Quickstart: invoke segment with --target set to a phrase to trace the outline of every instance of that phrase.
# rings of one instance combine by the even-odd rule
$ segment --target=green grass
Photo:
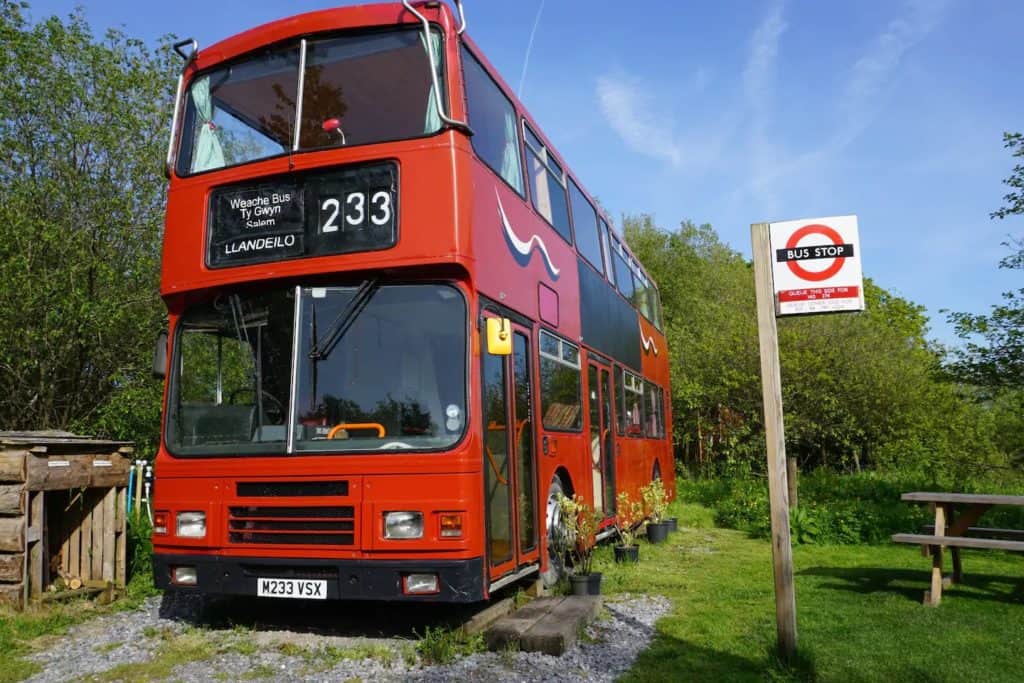
[[[939,608],[924,607],[920,601],[929,579],[931,562],[912,546],[798,546],[794,549],[800,653],[796,666],[785,668],[774,658],[775,626],[770,544],[737,531],[712,528],[712,512],[697,505],[675,505],[682,529],[663,546],[642,545],[639,566],[614,565],[611,547],[599,547],[596,569],[605,573],[603,593],[629,592],[667,595],[674,603],[671,613],[657,623],[655,639],[623,679],[627,681],[720,680],[915,681],[1024,681],[1024,556],[981,551],[964,551],[965,583],[946,590]]]

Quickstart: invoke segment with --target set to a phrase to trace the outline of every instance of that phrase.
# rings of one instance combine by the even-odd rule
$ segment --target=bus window
[[[434,450],[450,447],[459,440],[466,426],[466,304],[457,289],[440,283],[409,285],[385,285],[375,289],[351,287],[303,287],[300,308],[296,402],[295,449],[302,451],[365,451],[396,452],[407,449]],[[359,296],[363,303],[352,309],[349,305]]]
[[[609,233],[610,228],[605,220],[601,217],[600,222],[600,236],[605,256],[605,270],[610,282],[614,285],[616,281],[612,259],[612,254]]]
[[[466,93],[470,125],[474,133],[470,141],[478,157],[520,194],[524,196],[524,190],[516,115],[512,104],[472,54],[464,46],[462,51]]]
[[[643,436],[644,416],[644,401],[643,380],[629,372],[624,372],[625,398],[624,410],[626,419],[626,436],[637,437]]]
[[[662,391],[658,386],[650,382],[644,382],[645,394],[645,399],[646,419],[644,433],[648,438],[664,438],[664,420]]]
[[[286,48],[277,48],[206,72],[193,79],[185,98],[186,104],[177,169],[179,175],[186,175],[282,154],[291,149],[294,133],[294,100],[298,85],[299,48],[294,45]]]
[[[300,149],[358,145],[426,136],[442,130],[430,73],[429,60],[419,28],[403,28],[362,34],[351,34],[308,42],[301,114]],[[439,33],[431,31],[436,66],[442,67]],[[338,129],[324,124],[332,119],[338,119]],[[439,83],[445,82],[439,73]]]
[[[582,416],[580,376],[580,360],[578,347],[543,330],[540,333],[540,371],[541,399],[543,415],[543,425],[545,429],[561,431],[579,431],[582,427]]]
[[[251,296],[235,295],[221,296],[209,303],[195,305],[187,310],[177,326],[175,368],[171,381],[167,427],[167,444],[173,451],[183,454],[226,454],[284,452],[289,398],[294,304],[290,289],[286,292],[275,292]]]
[[[528,126],[524,125],[529,177],[533,206],[555,229],[566,242],[572,244],[572,238],[566,194],[566,183],[563,170]]]
[[[635,261],[631,260],[631,264],[633,272],[634,290],[632,301],[635,308],[647,319],[653,321],[653,316],[650,304],[649,282]]]
[[[620,436],[624,435],[626,429],[627,419],[625,408],[625,396],[623,370],[620,366],[616,366],[614,372],[615,394],[615,401],[617,417],[617,432]]]
[[[571,180],[569,185],[572,208],[573,225],[577,248],[580,254],[596,268],[599,272],[603,272],[603,262],[600,237],[596,213],[594,208],[575,182]]]

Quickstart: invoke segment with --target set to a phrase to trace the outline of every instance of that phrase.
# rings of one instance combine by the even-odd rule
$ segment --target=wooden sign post
[[[856,216],[841,216],[771,224],[759,223],[751,226],[763,393],[773,561],[779,653],[787,661],[792,659],[797,647],[796,607],[789,513],[789,493],[776,316],[864,310],[864,299]]]
[[[789,513],[788,489],[779,354],[772,273],[772,259],[768,223],[751,225],[764,409],[769,489],[772,548],[779,652],[788,662],[795,653],[797,643],[795,598]]]

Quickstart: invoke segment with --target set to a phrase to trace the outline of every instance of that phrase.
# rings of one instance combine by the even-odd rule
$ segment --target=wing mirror
[[[163,379],[166,377],[168,360],[168,331],[161,331],[158,335],[155,344],[153,365],[152,372],[154,378]]]

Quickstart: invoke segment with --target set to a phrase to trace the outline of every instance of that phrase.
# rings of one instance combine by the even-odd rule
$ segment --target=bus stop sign
[[[775,307],[777,316],[864,310],[863,280],[860,259],[857,216],[839,216],[772,223],[769,227]]]

